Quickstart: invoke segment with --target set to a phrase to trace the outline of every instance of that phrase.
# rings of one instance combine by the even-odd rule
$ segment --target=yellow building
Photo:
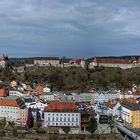
[[[128,125],[133,128],[140,128],[140,106],[139,102],[138,104],[124,103],[126,104],[122,104],[121,116],[125,124]]]

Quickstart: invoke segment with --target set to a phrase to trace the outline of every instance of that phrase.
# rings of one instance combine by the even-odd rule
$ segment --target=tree
[[[70,131],[70,127],[62,127],[62,129],[67,135]]]
[[[11,129],[13,136],[16,136],[17,134],[17,129],[19,129],[15,126],[15,122],[14,121],[10,122],[9,120],[8,124]]]
[[[0,120],[0,129],[3,129],[6,125],[6,118],[4,118]]]
[[[89,122],[87,130],[92,134],[94,133],[97,128],[97,120],[93,117],[92,117]]]

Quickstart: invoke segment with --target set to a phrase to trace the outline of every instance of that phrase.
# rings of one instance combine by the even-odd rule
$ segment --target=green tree
[[[0,129],[3,129],[6,125],[6,118],[4,118],[0,120]]]
[[[91,134],[93,134],[97,128],[97,120],[93,117],[92,117],[89,122],[87,129]]]
[[[62,127],[62,129],[67,135],[70,131],[70,127]]]

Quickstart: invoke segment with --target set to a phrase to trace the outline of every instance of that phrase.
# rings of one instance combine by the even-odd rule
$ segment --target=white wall
[[[76,127],[80,127],[81,119],[80,113],[76,113],[60,112],[44,112],[44,127],[53,126],[63,126]]]

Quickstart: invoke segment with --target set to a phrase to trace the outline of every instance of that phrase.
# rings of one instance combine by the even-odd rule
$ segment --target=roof
[[[0,106],[7,106],[18,107],[22,108],[24,104],[24,102],[19,98],[15,99],[0,99]]]
[[[38,85],[35,89],[36,92],[39,93],[43,93],[44,87],[43,85]]]
[[[117,103],[111,102],[113,101],[108,101],[106,104],[106,106],[112,109],[114,108]]]
[[[33,59],[35,60],[59,60],[59,57],[37,57],[35,58]]]
[[[122,103],[129,103],[136,104],[137,102],[137,100],[136,99],[132,97],[133,98],[128,98],[120,99],[119,102]]]
[[[0,89],[0,97],[6,97],[7,95],[5,89]]]
[[[77,107],[75,102],[66,102],[54,101],[50,101],[49,103],[48,101],[48,105],[49,106],[45,107],[44,112],[79,112],[79,111],[78,107]]]
[[[114,58],[116,59],[110,58],[97,58],[96,61],[98,63],[108,63],[121,64],[133,64],[133,61],[131,60],[126,59],[122,59]]]
[[[122,103],[121,105],[126,108],[130,110],[135,111],[140,110],[140,103],[136,104],[128,103]]]

